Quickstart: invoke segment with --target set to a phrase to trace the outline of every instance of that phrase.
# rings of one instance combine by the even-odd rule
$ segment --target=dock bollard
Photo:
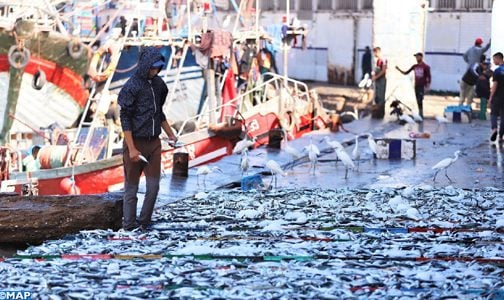
[[[281,147],[281,143],[284,137],[284,135],[283,130],[279,128],[276,128],[269,131],[269,136],[268,147],[271,148],[280,149]]]
[[[177,152],[173,153],[173,176],[186,177],[188,177],[188,164],[189,154],[184,152]]]

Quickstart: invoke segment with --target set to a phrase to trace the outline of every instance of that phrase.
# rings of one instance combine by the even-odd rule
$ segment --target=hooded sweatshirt
[[[141,51],[136,72],[126,83],[121,90],[118,96],[118,102],[121,108],[120,113],[121,125],[123,131],[131,131],[134,138],[147,138],[158,137],[161,132],[161,122],[165,121],[166,117],[162,110],[168,91],[165,82],[157,75],[149,81],[148,74],[153,63],[164,59],[159,49],[154,47],[146,47]]]

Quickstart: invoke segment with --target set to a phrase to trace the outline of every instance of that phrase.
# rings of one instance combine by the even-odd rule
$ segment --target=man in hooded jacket
[[[170,139],[176,141],[176,137],[170,127],[162,110],[168,91],[166,83],[157,75],[165,64],[164,59],[159,49],[152,47],[142,48],[136,72],[125,84],[118,95],[118,102],[120,106],[120,117],[122,129],[124,133],[123,156],[125,183],[125,189],[123,205],[123,228],[128,231],[138,227],[145,230],[150,224],[155,202],[158,194],[161,171],[161,143],[159,137],[162,127]],[[143,171],[146,178],[146,193],[140,216],[136,219],[138,184]]]

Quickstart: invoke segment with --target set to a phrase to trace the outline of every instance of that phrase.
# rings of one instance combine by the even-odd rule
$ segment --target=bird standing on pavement
[[[246,136],[245,138],[237,142],[232,152],[233,154],[240,153],[245,149],[247,149],[255,144],[255,140],[249,140]]]
[[[423,120],[422,116],[421,116],[417,113],[412,111],[411,114],[414,120],[418,122],[422,122]]]
[[[211,168],[205,165],[198,168],[196,173],[197,177],[197,184],[199,187],[199,177],[200,175],[203,176],[203,186],[205,190],[206,188],[206,176],[209,174],[213,173],[214,171],[218,171],[222,173],[222,171],[219,167],[215,166]]]
[[[272,175],[272,179],[270,183],[270,187],[274,180],[274,186],[276,189],[277,185],[277,175],[280,174],[280,175],[285,177],[287,174],[288,173],[284,172],[280,165],[275,161],[274,160],[270,160],[266,162],[266,169],[267,167],[270,171]]]
[[[370,150],[371,150],[373,157],[374,158],[377,153],[377,145],[374,139],[372,134],[371,133],[367,133],[368,138],[368,145]]]
[[[248,156],[248,149],[244,149],[243,151],[242,149],[241,156],[240,167],[242,171],[242,176],[243,178],[244,174],[248,173],[248,170],[250,166],[250,160]]]
[[[355,169],[355,166],[351,158],[350,157],[342,147],[340,148],[336,148],[335,150],[339,159],[342,161],[345,166],[345,179],[347,179],[348,171],[349,168]]]
[[[322,141],[324,141],[334,150],[336,154],[335,165],[337,165],[338,158],[339,160],[338,153],[336,150],[339,148],[343,148],[342,144],[335,140],[331,140],[328,136],[325,136]]]
[[[461,152],[461,151],[458,150],[454,152],[454,158],[446,158],[442,160],[432,167],[433,170],[435,170],[433,181],[435,181],[438,173],[439,172],[444,169],[445,171],[445,175],[451,183],[452,181],[449,176],[448,178],[447,171],[448,167],[450,167],[453,163],[457,161]]]
[[[320,152],[317,146],[313,144],[312,138],[310,136],[310,144],[304,148],[308,153],[308,157],[310,161],[310,171],[313,167],[313,174],[315,174],[316,166],[318,159],[319,154],[320,156]]]
[[[360,159],[359,141],[359,136],[355,136],[355,144],[354,148],[352,152],[352,159],[357,162],[357,171],[358,171]]]
[[[291,157],[291,169],[292,169],[294,165],[294,161],[302,156],[301,152],[295,148],[289,145],[287,135],[287,133],[285,129],[283,129],[284,133],[284,143],[283,150],[288,153]]]
[[[443,116],[439,115],[436,115],[435,118],[438,122],[438,123],[442,124],[440,123],[448,123],[449,121],[448,119]]]

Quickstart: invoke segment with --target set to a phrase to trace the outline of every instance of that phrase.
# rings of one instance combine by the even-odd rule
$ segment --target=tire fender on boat
[[[44,71],[39,69],[33,76],[32,85],[33,88],[37,90],[41,90],[45,84],[46,82],[46,75]]]
[[[289,132],[293,130],[295,125],[294,119],[293,112],[289,110],[283,110],[279,115],[279,122],[282,128]]]
[[[66,177],[67,178],[63,178],[60,182],[60,187],[66,194],[73,195],[78,195],[80,194],[80,190],[78,186],[77,186],[72,178]]]
[[[84,50],[84,45],[77,39],[71,39],[73,40],[69,41],[67,48],[68,53],[73,59],[77,59],[80,58]]]
[[[26,47],[20,48],[14,44],[13,46],[11,46],[8,52],[8,59],[10,66],[11,66],[17,69],[21,69],[25,67],[28,63],[30,59],[30,52]]]
[[[99,48],[94,54],[91,59],[90,66],[88,71],[88,75],[96,82],[102,82],[107,80],[109,76],[111,76],[115,69],[115,62],[117,61],[116,57],[118,54],[110,48]],[[98,71],[99,65],[102,58],[106,53],[111,53],[110,62],[106,69],[101,72]]]

